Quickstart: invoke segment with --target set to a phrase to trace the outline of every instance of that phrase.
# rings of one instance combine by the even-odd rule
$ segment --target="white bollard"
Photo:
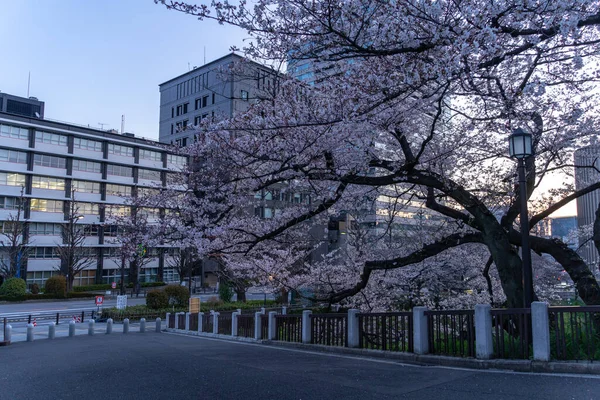
[[[548,304],[544,302],[532,302],[531,306],[533,353],[534,360],[539,361],[550,361],[550,338],[549,323]]]
[[[347,324],[348,330],[348,348],[358,348],[360,344],[359,339],[359,333],[360,329],[358,316],[359,310],[355,309],[350,309],[347,316],[348,320]]]
[[[311,327],[312,321],[310,317],[313,311],[309,310],[304,310],[302,314],[302,343],[306,344],[310,344],[311,342],[311,331],[312,331]]]
[[[158,333],[162,332],[161,331],[161,324],[162,322],[160,317],[157,317],[156,320],[155,332]]]
[[[70,321],[69,324],[69,337],[71,337],[75,336],[76,327],[75,326],[75,321]]]
[[[93,336],[95,333],[95,322],[94,320],[90,320],[88,324],[88,335]]]
[[[262,339],[261,320],[263,314],[260,312],[256,312],[255,315],[255,332],[254,337],[256,340],[260,340]]]
[[[53,323],[52,321],[48,327],[48,337],[49,339],[53,339],[55,338],[55,334],[56,328],[54,321]]]
[[[491,310],[491,305],[487,304],[476,304],[474,313],[475,321],[475,334],[476,354],[476,358],[481,359],[491,359],[493,356],[493,338],[492,334],[493,332]]]
[[[33,324],[27,324],[27,342],[30,342],[34,340],[34,331],[33,333],[34,328]]]
[[[127,318],[123,320],[123,334],[127,334],[129,331],[129,318],[128,320]]]
[[[274,340],[276,335],[276,322],[275,317],[278,313],[274,311],[270,311],[268,314],[268,340]]]
[[[145,318],[141,318],[140,321],[140,327],[139,331],[140,333],[144,333],[146,330],[146,320]]]
[[[232,330],[231,335],[234,336],[238,336],[238,315],[240,315],[240,313],[236,311],[232,313]]]
[[[107,321],[106,330],[106,334],[111,334],[113,330],[113,319],[111,318],[110,317]]]
[[[428,329],[428,320],[425,311],[427,311],[427,307],[413,307],[413,345],[415,354],[426,354],[429,352]]]

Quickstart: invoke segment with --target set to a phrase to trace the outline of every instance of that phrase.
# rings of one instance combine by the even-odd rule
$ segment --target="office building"
[[[30,249],[19,261],[19,273],[30,286],[35,283],[42,287],[47,278],[58,273],[60,262],[56,246],[62,242],[62,230],[69,219],[72,201],[76,204],[77,224],[81,224],[86,234],[85,245],[95,261],[75,277],[75,285],[116,282],[120,280],[119,244],[115,241],[120,228],[110,223],[110,215],[125,215],[131,211],[124,205],[125,197],[144,190],[153,190],[166,184],[168,171],[179,168],[186,163],[186,158],[169,152],[157,142],[127,134],[119,134],[77,125],[43,120],[44,102],[2,94],[4,108],[0,115],[0,244],[0,257],[7,258],[6,233],[9,228],[11,216],[18,212],[25,221],[24,233]],[[147,249],[153,259],[143,267],[140,277],[141,282],[160,280],[178,280],[175,270],[169,266],[168,259],[175,249]],[[151,220],[156,220],[161,212],[157,209],[144,210]],[[29,106],[16,107],[6,108],[7,101],[20,102]],[[29,108],[36,111],[35,117],[29,114]]]
[[[582,196],[577,199],[577,224],[579,228],[588,228],[592,226],[595,220],[595,214],[600,204],[600,190],[596,190]],[[595,165],[596,168],[600,168],[600,144],[594,144],[577,150],[574,155],[575,165],[582,166],[590,166]],[[600,258],[594,244],[589,237],[580,237],[579,242],[583,244],[579,250],[579,253],[592,269],[593,273],[599,273],[598,266]],[[600,181],[600,173],[596,170],[592,168],[576,168],[575,179],[576,189],[579,190]]]

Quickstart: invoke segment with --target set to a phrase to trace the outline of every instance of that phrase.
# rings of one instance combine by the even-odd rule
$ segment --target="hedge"
[[[73,287],[73,291],[76,292],[99,291],[106,290],[112,290],[112,284],[95,284],[91,285],[77,286]],[[158,287],[167,285],[163,282],[145,282],[140,284],[142,288],[153,287]],[[133,288],[133,283],[129,283],[125,286],[128,288]],[[117,289],[121,286],[117,283]]]
[[[9,296],[0,296],[0,301],[22,301],[31,300],[54,299],[63,299],[66,297],[58,296],[53,293],[46,293],[34,294],[26,293],[28,294],[13,297]],[[80,293],[76,293],[72,292],[67,295],[66,298],[94,298],[95,294],[86,292]]]

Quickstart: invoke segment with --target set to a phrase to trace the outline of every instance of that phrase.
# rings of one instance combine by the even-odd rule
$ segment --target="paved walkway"
[[[288,349],[173,334],[148,332],[126,334],[88,336],[84,335],[69,339],[43,340],[0,347],[0,399],[99,399],[122,398],[130,400],[199,399],[254,399],[343,400],[422,399],[448,400],[575,399],[579,400],[598,399],[600,388],[600,376],[554,375],[467,370],[452,368],[407,365],[387,360],[377,360]]]

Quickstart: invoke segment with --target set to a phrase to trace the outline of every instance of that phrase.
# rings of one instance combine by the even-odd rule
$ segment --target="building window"
[[[36,154],[34,156],[34,165],[53,168],[57,168],[66,169],[66,159],[61,157],[52,156],[48,155]]]
[[[130,216],[131,214],[131,208],[126,206],[111,206],[109,211],[111,216],[126,217]]]
[[[201,98],[197,98],[199,99],[195,99],[195,110],[197,110],[201,108]]]
[[[65,181],[64,179],[42,176],[32,176],[32,187],[41,189],[60,190],[65,191]]]
[[[102,150],[102,142],[87,139],[79,138],[75,137],[77,138],[74,138],[74,148],[77,148],[92,151],[101,152]]]
[[[25,140],[28,140],[28,129],[10,125],[0,124],[0,136],[9,138]]]
[[[73,170],[81,171],[85,172],[100,173],[101,171],[101,164],[96,162],[89,161],[83,160],[79,160],[75,159],[74,161],[73,159]]]
[[[24,186],[25,184],[25,175],[16,173],[9,173],[3,172],[1,173],[0,174],[0,185],[13,186]]]
[[[99,234],[99,225],[91,224],[93,225],[83,225],[83,231],[86,236],[98,236]]]
[[[194,119],[194,125],[199,125],[201,121],[201,116],[195,116]]]
[[[189,103],[184,103],[183,106],[183,114],[185,114],[189,111],[188,110]]]
[[[76,180],[72,180],[72,187],[74,191],[78,192],[99,194],[100,192],[100,183],[96,182]]]
[[[0,197],[0,209],[13,210],[18,210],[20,206],[21,202],[19,197]]]
[[[107,184],[106,187],[106,194],[108,195],[123,196],[131,196],[132,192],[131,188],[130,186],[114,184]]]
[[[117,155],[129,157],[133,157],[134,151],[132,147],[120,145],[113,144],[109,144],[108,147],[108,153]]]
[[[59,256],[56,247],[33,247],[29,253],[28,254],[28,258],[42,259],[46,259],[59,258]]]
[[[124,228],[117,225],[108,225],[104,227],[104,236],[107,237],[116,237],[124,234],[125,231]]]
[[[108,165],[107,166],[107,174],[110,175],[120,176],[127,177],[131,177],[133,176],[132,169],[131,167],[110,164]]]
[[[152,196],[160,194],[160,190],[159,189],[144,187],[138,187],[138,192],[137,190],[138,196]]]
[[[62,233],[62,228],[60,224],[48,223],[37,223],[33,222],[29,224],[29,235],[43,235],[60,236]]]
[[[207,95],[202,97],[202,107],[206,107],[208,104],[208,98],[209,96]]]
[[[141,167],[138,171],[138,178],[141,179],[150,180],[154,180],[159,181],[160,179],[160,171],[145,169],[141,169]]]
[[[76,213],[80,214],[89,215],[98,215],[99,213],[99,208],[98,204],[90,203],[77,202],[76,201],[75,206]]]
[[[57,200],[33,199],[31,199],[31,211],[47,212],[54,213],[62,213],[64,210],[64,205],[63,201]]]
[[[38,143],[42,143],[47,144],[54,145],[67,146],[67,136],[53,133],[40,131],[35,131],[35,141]]]
[[[174,164],[182,166],[186,166],[187,164],[187,157],[172,154],[168,154],[167,157],[167,162],[170,164]]]
[[[162,156],[160,152],[153,151],[144,149],[140,149],[140,158],[143,159],[154,161],[160,161],[162,160]]]
[[[0,149],[0,161],[5,161],[15,163],[26,164],[27,162],[27,155],[25,152],[13,151],[15,150]]]
[[[215,102],[215,93],[212,93],[212,103],[214,106]]]
[[[171,112],[171,118],[174,118],[174,107],[172,107]]]
[[[183,111],[183,109],[182,105],[178,105],[177,108],[176,116],[178,116],[182,115]]]
[[[75,286],[84,286],[91,285],[95,283],[95,277],[96,271],[94,270],[82,270],[75,276],[73,284]],[[90,248],[90,249],[94,254],[90,254],[90,256],[94,256],[95,254],[95,248]]]
[[[241,99],[245,101],[248,101],[248,91],[244,90],[241,90]]]

